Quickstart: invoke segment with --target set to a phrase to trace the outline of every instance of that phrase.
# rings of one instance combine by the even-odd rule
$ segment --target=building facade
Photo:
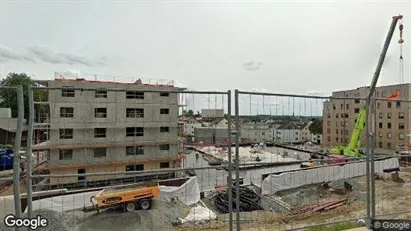
[[[264,123],[251,122],[247,123],[243,123],[240,128],[241,130],[241,138],[249,139],[255,142],[259,143],[264,142],[268,142],[273,140],[272,133],[270,132],[272,127],[271,125]]]
[[[47,87],[63,87],[68,89],[58,90],[49,90],[48,98],[49,118],[45,121],[35,124],[35,131],[46,128],[50,134],[48,140],[33,146],[33,151],[41,151],[48,150],[49,154],[47,168],[51,174],[68,174],[102,172],[114,172],[148,170],[162,168],[176,168],[180,166],[180,145],[178,134],[178,98],[176,93],[142,92],[146,90],[165,90],[174,91],[179,88],[171,86],[161,86],[136,83],[132,84],[107,82],[88,81],[81,79],[79,80],[56,80],[47,82]],[[88,176],[86,177],[70,177],[50,179],[50,184],[66,184],[84,181],[94,181],[105,180],[108,176]],[[72,87],[99,89],[91,91],[73,90]],[[105,89],[127,89],[127,91],[110,91]],[[125,178],[128,174],[113,176],[113,178]]]
[[[381,86],[376,88],[375,98],[377,98],[374,109],[371,111],[373,130],[375,132],[376,146],[377,150],[382,152],[387,151],[394,151],[408,148],[409,140],[410,118],[411,112],[410,103],[397,101],[392,97],[397,91],[399,100],[410,100],[410,90],[411,84]],[[324,145],[330,147],[340,145],[348,145],[360,111],[365,105],[365,100],[360,100],[359,98],[366,98],[369,91],[369,87],[362,87],[352,90],[333,92],[332,97],[348,97],[357,98],[359,99],[334,99],[330,101],[325,101],[323,109],[323,141]],[[366,144],[366,139],[365,132],[363,130],[361,140],[362,147]],[[391,96],[391,100],[386,99]]]

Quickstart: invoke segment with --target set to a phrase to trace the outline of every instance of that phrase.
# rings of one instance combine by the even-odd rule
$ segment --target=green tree
[[[23,87],[24,105],[24,118],[28,120],[29,114],[29,104],[28,97],[29,87],[35,83],[30,76],[24,73],[9,73],[6,78],[2,79],[0,82],[0,86],[5,86],[12,87],[20,85]],[[0,89],[0,107],[5,108],[11,108],[12,113],[12,117],[18,117],[18,105],[17,94],[16,90],[12,89]],[[35,91],[34,97],[36,100],[40,99],[44,101],[47,97],[47,93],[45,91],[40,94],[39,92]]]
[[[310,128],[308,128],[311,133],[316,134],[322,134],[322,125],[323,121],[320,119],[314,119],[313,118],[312,123],[309,127]]]

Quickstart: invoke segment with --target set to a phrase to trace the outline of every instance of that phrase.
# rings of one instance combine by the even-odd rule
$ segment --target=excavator
[[[347,162],[347,158],[360,157],[364,156],[366,154],[360,149],[361,141],[361,135],[366,125],[367,120],[367,116],[366,107],[370,105],[366,105],[360,109],[358,117],[351,137],[350,141],[347,146],[338,146],[331,149],[331,153],[328,154],[329,164]],[[397,16],[393,16],[390,28],[384,44],[384,46],[377,65],[371,84],[369,93],[368,98],[368,103],[371,102],[379,76],[381,71],[388,48],[398,21],[403,19],[402,14]],[[403,33],[403,26],[401,22],[399,26],[400,34],[400,38],[398,42],[401,46],[404,41],[402,37]],[[400,62],[402,62],[402,46],[401,49]]]

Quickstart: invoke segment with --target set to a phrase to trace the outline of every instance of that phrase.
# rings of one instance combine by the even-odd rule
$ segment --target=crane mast
[[[369,92],[367,97],[366,106],[362,107],[359,113],[353,132],[351,136],[350,141],[347,146],[336,147],[331,150],[332,154],[337,155],[342,155],[350,157],[358,157],[362,156],[360,149],[360,141],[362,132],[366,125],[368,116],[366,108],[370,108],[371,103],[374,95],[375,90],[380,74],[389,46],[393,36],[394,31],[399,20],[403,18],[402,14],[397,16],[393,16],[392,20],[386,39],[380,56],[375,70],[371,84],[369,88]],[[401,46],[404,41],[402,35],[403,25],[401,24],[399,28],[400,30],[400,38],[398,42]]]

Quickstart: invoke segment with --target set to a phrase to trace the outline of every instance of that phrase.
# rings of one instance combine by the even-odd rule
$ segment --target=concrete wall
[[[126,165],[114,165],[110,166],[100,166],[102,167],[97,166],[85,168],[87,173],[99,173],[122,172],[126,171]],[[53,185],[64,184],[68,184],[78,182],[78,177],[76,176],[74,177],[52,178],[50,178],[50,184]],[[86,176],[86,181],[96,181],[127,177],[127,174],[122,174],[118,175],[106,175],[90,176]],[[79,169],[65,169],[51,170],[50,173],[53,174],[77,174]],[[160,169],[160,162],[147,162],[143,164],[145,170],[150,169]],[[170,167],[174,167],[172,161],[170,161]]]

